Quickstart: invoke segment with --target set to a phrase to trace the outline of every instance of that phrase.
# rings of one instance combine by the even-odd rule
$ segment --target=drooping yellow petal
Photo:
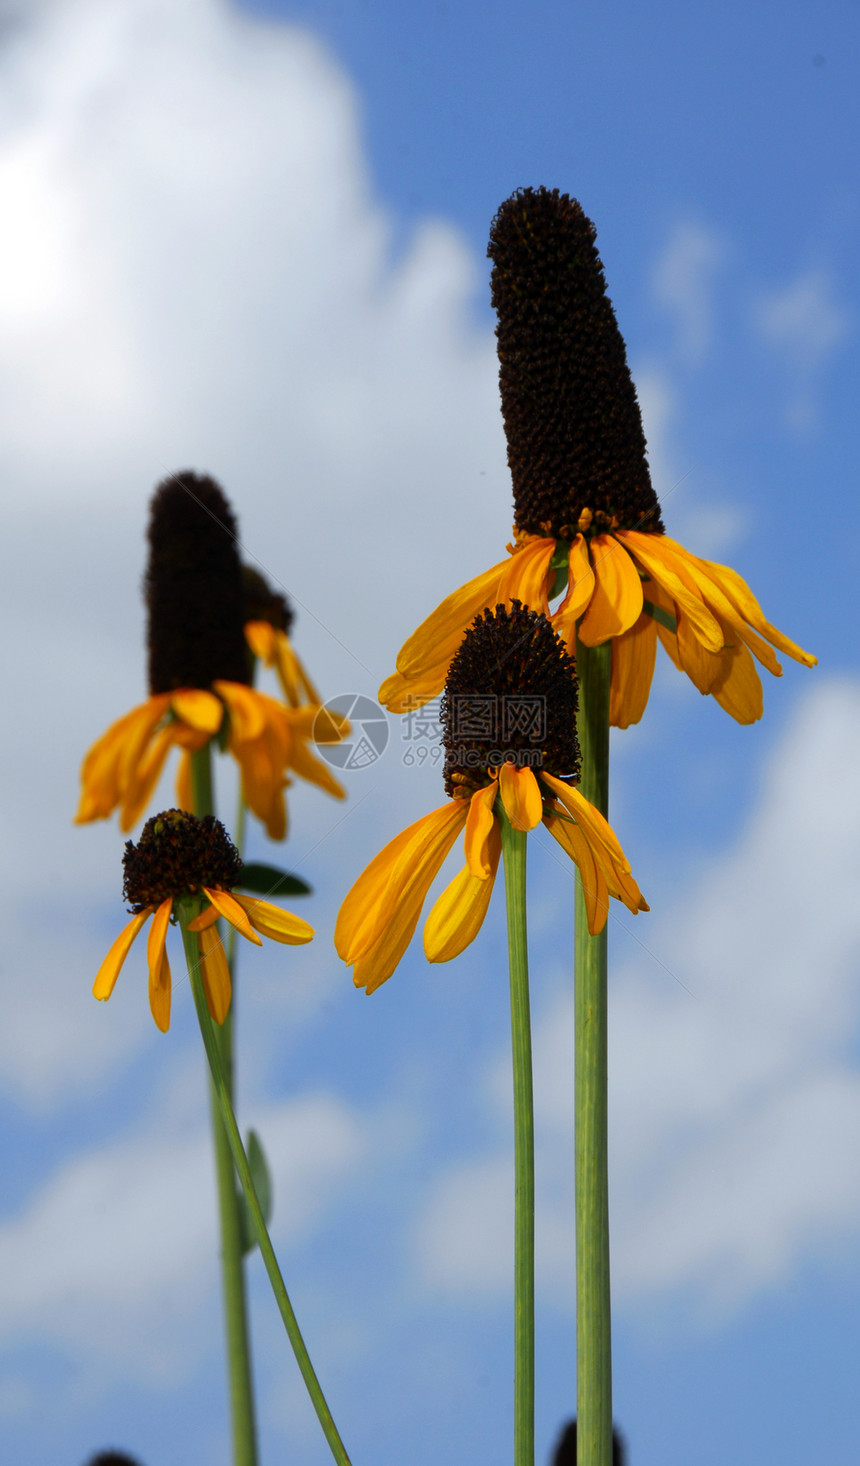
[[[411,939],[427,891],[468,816],[468,803],[464,800],[451,800],[444,806],[423,817],[393,839],[372,861],[354,884],[340,908],[334,934],[336,949],[343,960],[351,964],[361,958],[388,931],[392,932],[395,948],[403,941],[391,972]],[[412,897],[412,907],[420,894],[415,911],[405,899],[409,892]]]
[[[516,598],[524,605],[549,616],[548,594],[550,573],[549,565],[555,550],[555,540],[550,538],[535,538],[515,550],[500,579],[498,590],[498,601],[507,604]]]
[[[544,819],[546,827],[579,869],[582,892],[585,904],[588,929],[592,936],[598,934],[607,922],[609,897],[605,878],[585,833],[579,826],[562,819],[550,816]]]
[[[270,704],[280,705],[266,695],[242,684],[220,679],[213,682],[213,687],[226,704],[230,715],[230,743],[238,743],[259,738],[271,716]]]
[[[807,666],[816,665],[818,659],[814,655],[807,653],[767,621],[756,598],[743,578],[732,568],[702,559],[697,559],[697,564],[703,568],[711,580],[719,585],[740,616],[765,639],[787,655]]]
[[[459,955],[476,937],[485,917],[492,893],[501,850],[501,834],[494,820],[489,841],[489,867],[487,876],[477,877],[468,865],[463,868],[436,901],[429,914],[424,927],[423,939],[425,955],[431,963],[446,962]]]
[[[264,936],[284,944],[296,945],[308,943],[315,934],[314,929],[303,919],[273,904],[259,898],[234,893],[234,898],[244,909],[252,926]]]
[[[724,635],[727,627],[732,629],[747,645],[760,662],[775,676],[781,676],[781,667],[770,645],[749,626],[719,582],[709,574],[702,564],[675,542],[667,539],[667,547],[675,557],[676,566],[683,569],[697,588],[711,611],[723,627]],[[679,646],[683,653],[682,641],[679,624]]]
[[[470,799],[465,829],[465,850],[467,865],[473,876],[480,880],[485,880],[490,876],[492,868],[491,853],[492,834],[496,827],[493,808],[499,789],[498,782],[494,780],[491,784],[475,792]]]
[[[186,812],[193,813],[192,770],[191,754],[183,749],[180,754],[175,787],[175,796],[177,803],[177,808]]]
[[[596,535],[591,542],[591,557],[595,578],[594,590],[579,627],[579,638],[587,646],[598,646],[610,638],[622,634],[635,624],[642,611],[643,596],[641,579],[636,566],[625,549],[613,535]]]
[[[198,945],[201,973],[209,1011],[215,1023],[223,1024],[229,1010],[231,998],[231,977],[226,955],[218,933],[212,925],[198,931]]]
[[[611,653],[610,708],[610,725],[624,729],[640,720],[647,704],[656,660],[657,628],[653,617],[643,613],[633,627],[612,641]]]
[[[725,645],[717,654],[704,647],[692,628],[684,611],[679,608],[677,618],[676,646],[681,668],[703,695],[710,693],[723,668],[723,657],[727,649]]]
[[[408,713],[416,710],[444,690],[450,659],[427,669],[421,677],[406,677],[397,670],[382,682],[378,692],[378,699],[381,705],[393,713]]]
[[[121,969],[133,943],[145,923],[156,908],[149,906],[133,917],[113,943],[99,969],[92,990],[94,997],[105,1002],[111,995]]]
[[[121,757],[129,731],[140,713],[140,708],[135,708],[113,723],[90,748],[83,761],[80,774],[82,790],[75,822],[80,823],[110,816],[120,799],[119,770]]]
[[[118,780],[120,798],[124,799],[152,736],[170,706],[170,693],[154,695],[144,704],[135,710],[133,720],[129,724],[120,753]]]
[[[324,746],[335,745],[343,741],[351,733],[351,724],[347,718],[324,707],[315,707],[309,737],[313,742]]]
[[[229,892],[213,888],[203,887],[204,891],[215,910],[231,924],[241,935],[254,944],[262,946],[260,938],[252,929],[246,911],[234,896]]]
[[[171,705],[177,717],[196,731],[204,733],[210,737],[219,731],[224,715],[224,707],[220,700],[209,690],[195,688],[175,690],[171,695]]]
[[[576,624],[591,599],[594,590],[595,578],[589,557],[587,545],[582,534],[577,534],[571,544],[568,573],[568,588],[563,601],[551,618],[554,629],[564,640],[570,653],[575,653]]]
[[[686,614],[694,631],[707,649],[719,653],[723,644],[722,629],[714,616],[707,607],[689,573],[689,568],[677,559],[666,545],[666,535],[619,529],[615,535]]]
[[[218,921],[220,913],[215,907],[210,904],[203,909],[197,916],[188,921],[187,925],[187,929],[191,931],[198,932],[205,930],[213,925]]]
[[[761,681],[750,652],[743,643],[739,642],[724,654],[721,674],[711,689],[712,694],[721,706],[740,724],[748,725],[761,718],[763,711],[763,698]]]
[[[275,665],[279,680],[288,702],[295,707],[304,702],[317,706],[321,704],[321,697],[285,633],[277,633],[275,645]]]
[[[554,776],[544,771],[541,776],[574,820],[582,826],[592,843],[603,847],[614,863],[627,873],[631,872],[630,865],[614,832],[605,817],[574,787],[563,782]]]
[[[423,677],[428,669],[450,661],[459,646],[465,631],[479,612],[498,603],[498,588],[501,577],[510,562],[506,559],[468,582],[450,595],[432,612],[403,645],[396,659],[396,670],[406,677]]]
[[[273,664],[275,653],[275,628],[270,622],[263,620],[251,620],[244,623],[244,633],[246,641],[253,655],[265,665],[269,666]]]
[[[166,935],[174,898],[169,897],[159,905],[155,913],[147,944],[147,958],[149,970],[149,995],[152,1015],[161,1032],[166,1032],[169,1027],[171,999],[171,975],[166,949]]]
[[[346,791],[342,784],[334,777],[329,766],[313,754],[307,743],[302,738],[294,738],[289,760],[290,766],[300,777],[322,789],[334,798],[341,799],[346,798]]]
[[[518,767],[507,760],[499,769],[499,788],[506,813],[513,827],[521,831],[528,831],[535,828],[542,818],[542,802],[541,791],[531,767]]]
[[[131,769],[120,812],[120,827],[123,832],[129,832],[144,811],[159,780],[165,761],[173,743],[173,725],[169,724],[158,730],[135,770]]]

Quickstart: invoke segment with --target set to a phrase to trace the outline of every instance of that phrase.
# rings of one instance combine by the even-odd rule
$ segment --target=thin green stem
[[[334,1459],[341,1466],[350,1466],[350,1460],[341,1440],[313,1367],[290,1301],[272,1245],[253,1182],[247,1156],[242,1143],[222,1069],[217,1038],[204,993],[195,934],[187,931],[187,921],[193,914],[193,909],[179,912],[186,958],[200,1028],[211,1072],[213,1085],[234,1165],[244,1194],[258,1244],[281,1316],[303,1378]]]
[[[590,936],[579,872],[576,884],[575,971],[575,1147],[577,1319],[577,1459],[581,1466],[612,1466],[612,1396],[607,1117],[607,932]],[[578,725],[582,756],[581,791],[604,815],[608,815],[610,643],[592,649],[577,640],[576,654],[579,689]]]
[[[531,1041],[526,916],[526,833],[513,828],[499,800],[497,806],[500,821],[505,878],[510,982],[513,1065],[515,1165],[515,1321],[514,1466],[534,1466],[534,1130]]]
[[[246,1298],[239,1196],[237,1192],[230,1146],[215,1090],[210,1085],[210,1096],[221,1241],[222,1282],[233,1444],[234,1466],[257,1466],[257,1449],[253,1383]],[[193,812],[199,817],[214,813],[211,742],[191,754],[191,773]],[[227,1015],[217,1039],[220,1067],[228,1093],[233,1096],[232,1012]]]

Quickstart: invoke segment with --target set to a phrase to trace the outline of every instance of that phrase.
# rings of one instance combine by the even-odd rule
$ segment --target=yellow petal
[[[241,935],[254,944],[262,946],[260,938],[252,929],[245,909],[231,893],[213,888],[203,887],[204,891],[211,903],[213,908],[233,926]]]
[[[409,678],[396,671],[383,681],[379,689],[378,698],[380,704],[392,713],[407,713],[418,709],[441,692],[444,688],[450,663],[450,659],[429,668],[421,677]]]
[[[190,753],[186,750],[181,751],[177,772],[175,794],[178,809],[186,812],[193,813],[193,799],[191,770],[192,766]]]
[[[203,909],[198,915],[187,923],[187,929],[191,931],[198,932],[202,931],[214,925],[219,918],[219,913],[217,909],[210,904]]]
[[[396,668],[403,676],[414,677],[424,676],[428,668],[449,662],[458,648],[464,633],[479,612],[498,603],[498,586],[502,575],[510,563],[505,560],[471,580],[465,585],[453,592],[432,612],[403,645],[396,659]]]
[[[468,816],[468,803],[464,800],[451,800],[445,806],[426,815],[396,837],[377,855],[354,884],[341,906],[335,928],[335,946],[342,959],[350,964],[356,962],[388,931],[394,933],[396,948],[411,923],[391,971],[410,940],[427,891]],[[420,892],[417,909],[413,910],[405,898],[411,893],[413,906]]]
[[[430,962],[446,962],[459,955],[476,937],[485,917],[491,897],[501,849],[501,839],[498,827],[494,820],[490,838],[490,855],[488,876],[477,877],[467,864],[442,893],[432,908],[425,924],[423,938],[425,955]]]
[[[272,715],[272,706],[279,707],[275,700],[245,685],[225,680],[217,679],[212,686],[226,704],[230,715],[230,743],[236,743],[258,738]]]
[[[591,542],[591,556],[595,578],[594,591],[579,627],[579,638],[585,645],[596,646],[611,638],[622,634],[635,624],[642,611],[643,596],[641,579],[634,563],[624,547],[612,535],[596,535]]]
[[[532,769],[528,767],[518,767],[507,761],[501,765],[499,773],[499,787],[505,810],[513,827],[521,831],[528,831],[535,828],[542,818],[542,799],[540,789]]]
[[[602,847],[615,863],[626,872],[630,873],[630,866],[615,834],[605,817],[575,787],[566,784],[544,771],[541,776],[543,780],[552,790],[570,815],[582,826],[592,843]]]
[[[253,655],[267,666],[271,665],[274,659],[275,643],[275,629],[269,621],[252,620],[245,622],[244,633],[247,644]]]
[[[217,931],[211,926],[198,931],[198,945],[201,973],[209,1011],[215,1023],[223,1024],[229,1010],[231,998],[231,977],[226,955]]]
[[[131,771],[120,814],[120,828],[125,832],[131,830],[144,811],[160,778],[165,761],[173,743],[173,725],[169,724],[157,731],[149,747],[141,759],[136,770]]]
[[[692,630],[684,611],[679,609],[677,620],[676,645],[681,668],[690,678],[701,694],[707,694],[711,691],[723,668],[723,659],[727,648],[722,648],[718,654],[706,649]]]
[[[122,966],[136,937],[155,908],[149,905],[141,912],[133,917],[113,943],[99,969],[92,989],[94,998],[104,1001],[110,997]]]
[[[720,586],[741,617],[763,637],[787,655],[807,666],[817,665],[817,658],[803,650],[766,620],[759,604],[747,584],[739,574],[731,568],[705,560],[697,560],[698,564],[703,567],[711,580]]]
[[[491,855],[491,838],[496,827],[493,808],[499,787],[495,780],[471,796],[465,830],[465,851],[468,868],[477,879],[485,880],[490,876],[492,868]]]
[[[149,969],[149,992],[151,1012],[156,1024],[163,1033],[169,1029],[171,998],[171,975],[166,949],[166,935],[173,903],[172,898],[167,898],[156,910],[147,943],[147,958]]]
[[[168,711],[170,704],[170,693],[154,695],[144,704],[134,711],[134,721],[130,723],[121,751],[118,774],[120,798],[123,799],[143,757],[150,740],[158,725]]]
[[[285,633],[280,632],[276,634],[275,649],[275,664],[278,677],[287,700],[291,706],[297,706],[304,701],[318,707],[322,700],[298,656]]]
[[[606,924],[609,898],[605,878],[595,859],[594,853],[584,832],[579,826],[558,818],[548,817],[543,821],[550,832],[579,869],[581,886],[585,905],[588,930],[593,935],[598,934]]]
[[[595,578],[589,557],[586,543],[582,534],[577,534],[571,544],[568,573],[568,588],[563,601],[551,619],[557,634],[563,638],[571,654],[575,653],[576,624],[591,599],[595,584]]]
[[[219,731],[224,715],[223,704],[213,693],[203,689],[189,688],[176,690],[171,695],[171,705],[177,717],[196,731],[212,736]]]
[[[610,726],[625,728],[640,721],[647,704],[656,659],[657,629],[654,618],[643,613],[633,627],[613,640],[611,649]]]
[[[724,654],[722,670],[718,679],[711,688],[712,695],[724,709],[741,724],[748,725],[761,718],[763,710],[762,684],[751,655],[745,644],[739,643]]]
[[[725,637],[726,628],[731,628],[750,648],[759,661],[775,676],[781,675],[781,668],[770,645],[751,628],[726,594],[722,586],[707,571],[701,563],[676,542],[666,539],[667,547],[675,556],[677,566],[683,565],[684,571],[695,585],[713,614],[721,624]],[[679,647],[682,643],[679,626]]]
[[[507,604],[515,598],[524,605],[549,616],[548,594],[550,573],[549,564],[555,551],[555,540],[550,538],[536,538],[515,550],[500,579],[497,593],[499,602]]]
[[[284,944],[296,945],[308,943],[314,936],[314,929],[303,919],[275,905],[257,897],[251,897],[236,893],[234,898],[245,910],[252,926],[264,936]]]
[[[351,733],[351,724],[347,718],[324,707],[316,707],[309,735],[313,742],[326,746],[340,743]]]
[[[617,536],[649,573],[687,615],[692,627],[705,647],[712,652],[720,651],[723,644],[722,628],[707,607],[689,573],[689,568],[672,553],[671,547],[666,546],[666,535],[619,530]]]
[[[302,778],[322,789],[333,797],[340,799],[346,798],[346,791],[339,781],[333,775],[328,765],[318,758],[311,751],[307,743],[297,737],[293,743],[289,761],[290,768]]]
[[[135,708],[113,723],[89,749],[82,763],[80,775],[82,787],[81,799],[75,819],[78,823],[109,817],[120,800],[119,768],[123,750],[130,730],[142,709]]]

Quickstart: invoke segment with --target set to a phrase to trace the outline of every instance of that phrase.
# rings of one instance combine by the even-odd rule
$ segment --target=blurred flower
[[[448,596],[401,647],[394,674],[380,687],[380,701],[393,712],[412,710],[442,690],[449,661],[476,613],[516,598],[549,616],[551,601],[564,597],[550,618],[573,654],[577,636],[590,647],[612,640],[610,722],[622,728],[639,720],[647,704],[659,637],[674,663],[740,723],[754,722],[762,713],[762,688],[753,657],[777,677],[782,672],[773,647],[809,667],[817,661],[769,623],[745,581],[731,568],[694,556],[665,532],[648,467],[639,406],[595,242],[596,231],[577,202],[557,191],[523,189],[502,204],[491,228],[492,298],[496,310],[501,396],[515,504],[515,526],[507,558]]]
[[[334,934],[338,954],[354,968],[354,983],[372,992],[392,974],[411,940],[430,886],[460,832],[464,830],[466,865],[434,904],[424,928],[424,952],[432,963],[457,957],[477,935],[489,905],[501,849],[500,809],[516,829],[528,832],[542,822],[580,870],[590,932],[601,931],[607,919],[609,895],[618,898],[634,913],[647,909],[624,853],[609,824],[573,785],[580,769],[576,726],[577,692],[573,663],[545,617],[514,602],[483,613],[467,631],[450,664],[441,712],[448,804],[424,816],[389,843],[358,878],[341,907]]]
[[[144,826],[137,844],[127,841],[124,858],[124,898],[134,914],[109,950],[94,981],[93,996],[107,1001],[133,943],[147,921],[153,916],[147,946],[150,1007],[157,1026],[164,1032],[170,1027],[171,975],[166,949],[168,923],[176,920],[176,903],[201,908],[186,924],[197,935],[201,972],[209,1010],[214,1020],[222,1024],[230,1007],[231,983],[229,967],[215,924],[220,915],[253,944],[262,945],[259,933],[283,944],[304,944],[315,934],[305,921],[266,901],[231,892],[241,877],[242,862],[223,825],[210,814],[201,819],[174,809],[152,817]]]
[[[172,746],[183,750],[177,782],[177,800],[185,809],[191,806],[190,755],[215,736],[240,764],[244,800],[275,840],[286,835],[285,789],[289,783],[288,768],[340,799],[346,791],[310,749],[312,741],[334,741],[343,734],[333,719],[315,728],[316,708],[287,706],[251,687],[244,627],[244,601],[234,515],[215,481],[186,472],[164,481],[153,497],[149,534],[150,554],[146,585],[149,620],[149,699],[112,724],[90,749],[81,768],[82,791],[76,822],[106,818],[119,808],[121,829],[130,830],[146,809]]]

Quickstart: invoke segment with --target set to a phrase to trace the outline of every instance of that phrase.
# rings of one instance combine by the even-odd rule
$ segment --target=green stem
[[[612,1466],[612,1403],[607,1111],[607,931],[590,936],[579,872],[576,883],[575,968],[575,1152],[577,1313],[577,1459],[580,1466]],[[610,643],[591,649],[577,640],[576,654],[579,689],[578,726],[582,757],[581,791],[604,815],[608,815]]]
[[[187,921],[195,913],[191,909],[179,912],[186,959],[200,1028],[211,1072],[213,1085],[228,1141],[231,1157],[243,1191],[258,1244],[283,1322],[306,1386],[334,1459],[341,1466],[350,1466],[350,1461],[336,1428],[330,1411],[315,1373],[302,1336],[283,1280],[253,1183],[249,1164],[234,1115],[221,1064],[218,1041],[204,993],[195,934],[187,932]]]
[[[498,804],[505,876],[510,983],[513,1065],[515,1164],[515,1323],[514,1466],[533,1466],[534,1458],[534,1131],[529,991],[526,920],[526,833],[513,828],[499,800]]]
[[[221,1256],[229,1394],[230,1394],[234,1466],[257,1466],[256,1426],[244,1270],[239,1197],[236,1188],[231,1150],[215,1090],[210,1085],[210,1100],[221,1238]],[[193,812],[199,817],[214,813],[211,742],[191,754],[191,772]],[[228,1093],[233,1096],[232,1011],[228,1015],[217,1038],[220,1067]]]

